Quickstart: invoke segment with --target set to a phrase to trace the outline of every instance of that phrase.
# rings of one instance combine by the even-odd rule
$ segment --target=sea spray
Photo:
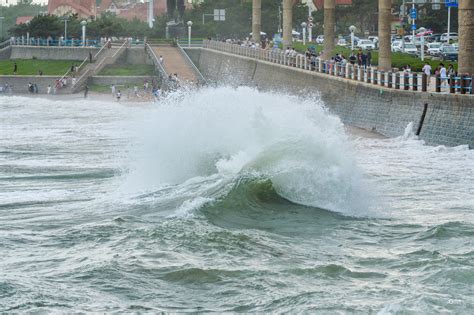
[[[189,181],[200,180],[199,189],[193,189],[192,198],[212,198],[225,196],[239,178],[265,178],[271,180],[276,192],[286,199],[299,204],[340,212],[349,215],[365,215],[368,208],[368,198],[341,122],[337,117],[328,114],[320,101],[300,99],[292,96],[262,92],[249,88],[223,88],[208,88],[188,94],[172,95],[166,100],[162,101],[148,117],[140,129],[142,146],[133,156],[134,163],[128,175],[125,186],[129,193],[136,195],[160,190],[164,187],[175,186],[177,190],[186,191]],[[220,194],[216,194],[215,179],[209,180],[210,176],[216,176],[221,181]],[[191,203],[188,199],[184,199],[187,206]]]

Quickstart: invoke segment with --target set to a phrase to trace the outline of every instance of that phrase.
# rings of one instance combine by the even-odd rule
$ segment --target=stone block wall
[[[12,46],[10,59],[28,59],[51,60],[83,60],[88,57],[90,51],[94,56],[99,50],[99,48],[79,47],[45,47],[23,46]]]

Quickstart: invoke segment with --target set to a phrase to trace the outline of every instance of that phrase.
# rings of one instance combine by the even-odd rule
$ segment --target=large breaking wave
[[[228,194],[239,186],[260,183],[266,187],[270,181],[272,190],[282,198],[297,204],[333,211],[352,216],[362,216],[367,214],[367,194],[341,121],[327,112],[318,98],[304,99],[272,92],[260,92],[254,89],[221,87],[203,89],[196,92],[170,96],[158,103],[157,109],[150,114],[139,129],[140,146],[134,148],[133,163],[129,170],[124,188],[130,195],[151,197],[159,201],[175,199],[179,206],[178,212],[183,213],[212,201],[225,199]]]

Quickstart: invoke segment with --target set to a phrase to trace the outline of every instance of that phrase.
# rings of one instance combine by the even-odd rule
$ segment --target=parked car
[[[411,43],[405,43],[405,47],[404,52],[408,54],[415,55],[417,55],[418,54],[418,50],[415,44]]]
[[[391,48],[392,52],[401,52],[402,48],[402,42],[399,40],[395,40],[397,41],[393,41],[392,44]]]
[[[369,36],[368,39],[371,40],[374,44],[376,49],[377,47],[378,49],[379,40],[378,36]]]
[[[358,41],[358,47],[364,50],[371,50],[375,49],[375,45],[371,40],[367,39],[362,39]]]
[[[429,43],[425,46],[427,46],[427,53],[431,56],[439,56],[441,51],[441,43],[437,42],[432,42],[434,43]]]
[[[340,46],[344,47],[348,46],[348,41],[347,43],[346,39],[342,38],[338,40],[337,45]]]
[[[431,35],[428,40],[430,42],[440,42],[441,36],[441,34],[431,34]]]
[[[324,35],[318,35],[316,39],[316,43],[319,44],[323,44],[324,42]]]
[[[444,61],[448,60],[452,61],[456,61],[458,58],[458,52],[454,46],[448,45],[450,46],[443,46],[441,52],[441,59]]]
[[[458,39],[458,34],[453,32],[451,32],[449,37],[451,41],[452,40],[457,41]],[[447,42],[448,40],[448,33],[443,33],[440,38],[440,41],[443,42]]]

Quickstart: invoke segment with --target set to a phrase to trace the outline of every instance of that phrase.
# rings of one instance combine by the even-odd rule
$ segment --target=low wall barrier
[[[309,57],[302,54],[286,53],[282,50],[277,48],[262,49],[262,48],[245,47],[235,44],[217,41],[205,40],[202,47],[256,59],[308,71],[313,71],[350,80],[353,80],[377,86],[393,89],[409,91],[426,92],[448,92],[452,94],[473,94],[471,75],[460,75],[441,78],[440,74],[432,77],[436,78],[433,85],[430,77],[424,73],[410,72],[401,72],[395,69],[388,71],[381,71],[374,67],[361,66],[347,62],[336,62],[333,60],[324,60],[318,57]]]

